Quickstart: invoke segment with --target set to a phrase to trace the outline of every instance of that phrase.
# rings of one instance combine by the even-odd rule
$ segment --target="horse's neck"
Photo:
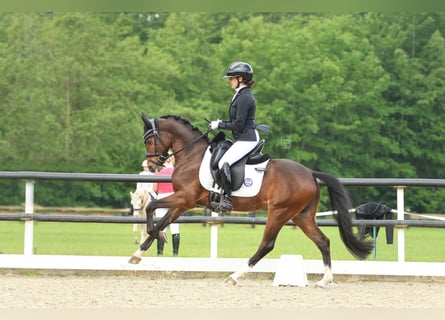
[[[206,149],[208,147],[208,143],[205,138],[203,138],[202,134],[193,130],[186,125],[180,125],[176,122],[166,127],[166,130],[170,132],[173,137],[173,140],[171,146],[173,150],[175,159],[175,171],[179,176],[183,172],[188,172],[198,170]]]

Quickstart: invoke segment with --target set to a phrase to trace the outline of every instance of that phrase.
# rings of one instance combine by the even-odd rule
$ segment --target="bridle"
[[[151,154],[152,153],[146,153],[146,158],[148,158],[148,161],[156,165],[157,166],[163,166],[164,162],[172,155],[169,155],[167,150],[168,150],[159,134],[158,125],[158,119],[150,119],[151,129],[146,131],[143,136],[144,144],[145,145],[147,140],[153,137],[154,139],[154,149],[155,153]],[[165,152],[163,153],[158,152],[158,139],[162,146],[165,150]],[[157,157],[157,160],[152,160],[153,157]]]
[[[148,161],[158,166],[162,166],[169,158],[191,146],[202,138],[208,135],[211,131],[213,130],[209,129],[198,137],[192,141],[188,144],[175,151],[174,149],[172,153],[168,153],[168,149],[162,139],[159,133],[160,131],[158,127],[158,119],[149,119],[151,125],[151,129],[147,130],[143,136],[144,144],[145,146],[147,140],[153,137],[154,139],[154,153],[146,153],[146,158],[148,158]],[[158,148],[159,142],[165,150],[163,153],[158,152]],[[158,158],[156,160],[152,160],[153,156]]]

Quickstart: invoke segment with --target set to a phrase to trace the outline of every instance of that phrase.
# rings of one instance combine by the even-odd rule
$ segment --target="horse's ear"
[[[143,122],[144,121],[145,126],[151,129],[151,124],[149,116],[148,118],[147,115],[145,113],[141,112],[141,117]]]
[[[149,118],[142,112],[141,115],[141,117],[144,123],[144,128],[145,126],[144,130],[145,132],[151,129],[152,129],[152,125]]]

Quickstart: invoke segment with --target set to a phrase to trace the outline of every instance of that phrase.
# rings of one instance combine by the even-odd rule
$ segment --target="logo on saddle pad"
[[[240,174],[244,173],[244,177],[241,182],[241,186],[235,190],[232,191],[232,196],[243,197],[252,197],[257,195],[260,190],[264,175],[265,170],[268,163],[271,157],[266,157],[264,161],[258,163],[252,164],[246,164],[240,173],[238,171],[237,174],[238,179]],[[210,151],[210,145],[206,151],[203,158],[200,168],[199,173],[199,179],[201,184],[206,190],[211,191],[215,188],[213,188],[214,181],[210,167],[210,163],[212,155]],[[232,179],[235,178],[232,173]]]

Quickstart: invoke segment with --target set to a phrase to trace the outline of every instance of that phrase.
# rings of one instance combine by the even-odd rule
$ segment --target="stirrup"
[[[212,202],[209,204],[209,208],[214,212],[219,213],[230,213],[232,210],[232,204],[231,200],[226,200],[226,198],[225,198],[219,202]]]
[[[232,211],[232,202],[230,198],[226,196],[222,199],[218,205],[218,209],[222,212],[228,213]]]
[[[214,201],[210,202],[208,205],[208,208],[214,212],[220,213],[219,212],[221,211],[218,211],[219,207],[218,209],[219,205],[219,202],[212,202]]]

